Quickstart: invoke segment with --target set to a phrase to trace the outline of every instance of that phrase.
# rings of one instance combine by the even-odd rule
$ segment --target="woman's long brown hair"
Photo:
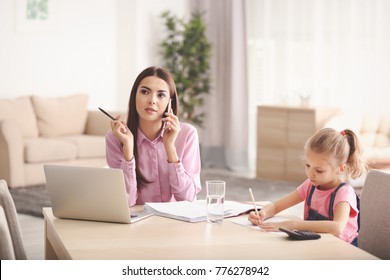
[[[138,75],[133,85],[130,96],[128,107],[128,114],[127,125],[133,135],[134,139],[134,150],[133,152],[136,163],[138,159],[137,141],[139,122],[139,117],[136,106],[136,95],[140,84],[143,79],[150,76],[154,76],[159,78],[165,81],[169,88],[169,92],[171,100],[171,105],[173,113],[176,115],[178,114],[178,109],[179,105],[175,82],[170,72],[166,69],[159,67],[152,66],[145,69]],[[137,187],[141,187],[145,183],[151,183],[141,173],[139,169],[139,164],[136,164]]]

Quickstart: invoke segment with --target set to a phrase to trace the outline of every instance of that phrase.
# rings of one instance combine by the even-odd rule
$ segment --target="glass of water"
[[[224,206],[225,192],[226,185],[225,181],[215,180],[206,181],[206,192],[207,214],[207,222],[212,223],[223,223]]]

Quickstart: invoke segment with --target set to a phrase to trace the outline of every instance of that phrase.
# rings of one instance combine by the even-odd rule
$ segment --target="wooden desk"
[[[43,208],[45,224],[45,259],[110,259],[119,260],[128,259],[185,260],[198,259],[215,260],[266,259],[270,260],[281,259],[376,259],[375,257],[329,234],[323,234],[321,239],[310,241],[289,241],[286,236],[258,231],[244,226],[238,225],[227,219],[220,225],[203,222],[197,223],[188,223],[176,220],[153,216],[133,224],[122,224],[60,219],[54,217],[51,208]]]

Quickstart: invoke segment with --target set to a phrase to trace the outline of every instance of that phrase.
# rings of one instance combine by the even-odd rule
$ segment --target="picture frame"
[[[16,32],[42,32],[54,31],[56,28],[56,22],[57,18],[56,11],[56,0],[14,0],[15,8],[15,28]]]

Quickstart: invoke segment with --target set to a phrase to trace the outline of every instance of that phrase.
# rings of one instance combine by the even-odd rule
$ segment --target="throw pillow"
[[[22,136],[25,138],[34,138],[38,137],[38,128],[37,121],[31,101],[30,96],[26,96],[13,99],[0,99],[0,120],[5,120],[5,119],[14,121],[16,125],[20,128]]]
[[[53,137],[67,135],[72,135],[83,134],[84,132],[87,119],[87,110],[88,96],[85,94],[76,94],[71,96],[52,98],[48,97],[32,96],[33,105],[37,116],[40,135],[44,137]]]

